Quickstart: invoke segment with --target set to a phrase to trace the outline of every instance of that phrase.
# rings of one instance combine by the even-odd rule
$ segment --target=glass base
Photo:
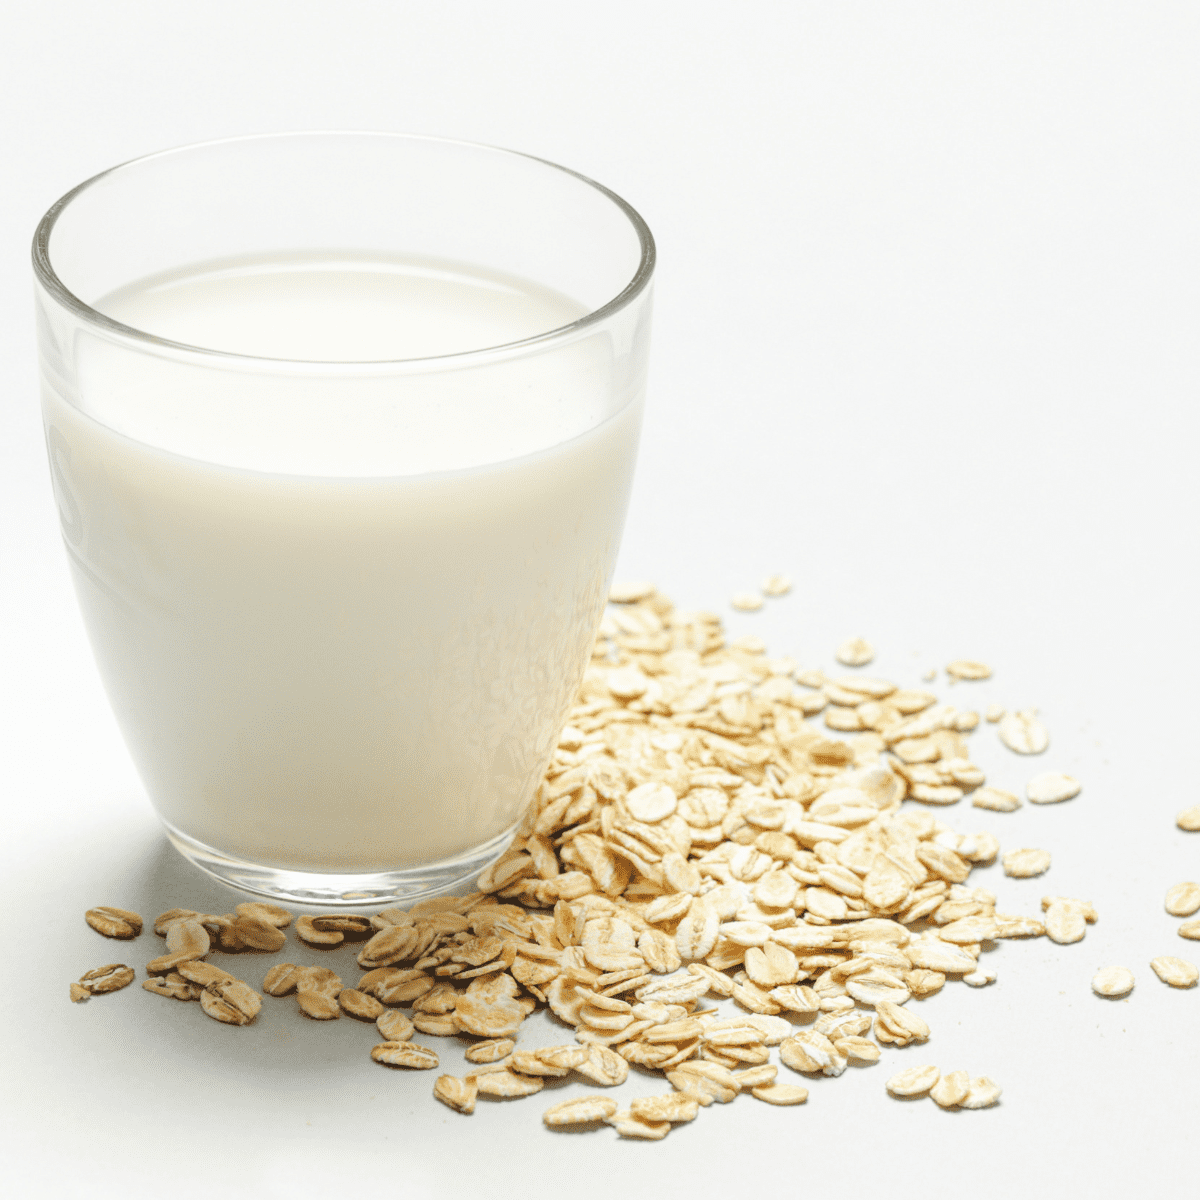
[[[448,892],[472,879],[501,856],[513,839],[515,826],[468,854],[431,864],[400,870],[350,874],[297,871],[260,865],[236,858],[193,839],[164,821],[163,826],[171,843],[182,856],[205,873],[234,888],[275,900],[303,905],[336,908],[405,904]]]

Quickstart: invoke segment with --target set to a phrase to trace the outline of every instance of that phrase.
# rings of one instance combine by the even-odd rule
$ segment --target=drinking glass
[[[172,843],[192,863],[234,887],[321,906],[417,898],[465,881],[501,854],[540,783],[586,665],[611,579],[634,470],[646,377],[655,244],[645,223],[623,199],[582,175],[532,156],[485,146],[415,136],[326,132],[246,137],[169,150],[114,167],[71,190],[41,220],[33,246],[44,418],[51,473],[75,588],[101,676],[133,760]]]

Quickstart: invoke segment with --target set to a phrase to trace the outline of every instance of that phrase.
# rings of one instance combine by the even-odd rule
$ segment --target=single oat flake
[[[506,1069],[472,1073],[467,1077],[473,1079],[479,1092],[488,1095],[503,1099],[524,1097],[541,1091],[544,1086],[544,1080],[539,1077],[529,1077],[520,1075]]]
[[[797,1085],[783,1084],[767,1084],[750,1088],[750,1094],[756,1098],[767,1103],[778,1106],[791,1106],[806,1103],[809,1094],[808,1089]]]
[[[1046,772],[1033,776],[1026,785],[1027,796],[1031,803],[1040,804],[1058,803],[1072,798],[1078,795],[1082,789],[1082,785],[1070,775],[1056,772]]]
[[[964,974],[961,981],[969,986],[978,988],[987,986],[995,982],[997,977],[995,972],[991,970],[976,970],[976,971]]]
[[[636,1098],[630,1103],[630,1110],[633,1116],[648,1122],[667,1121],[674,1124],[691,1122],[696,1116],[700,1107],[696,1100],[680,1092],[676,1091],[662,1095]]]
[[[543,1120],[546,1125],[552,1127],[572,1126],[605,1120],[617,1113],[619,1107],[616,1101],[608,1097],[593,1095],[587,1095],[565,1101],[546,1110],[543,1115]]]
[[[964,1109],[979,1109],[993,1106],[997,1103],[1001,1095],[1001,1088],[986,1076],[971,1078],[966,1098],[959,1101],[959,1106]]]
[[[475,1082],[469,1079],[461,1079],[448,1074],[439,1077],[434,1083],[433,1096],[455,1111],[468,1115],[474,1112],[477,1089]]]
[[[376,1018],[376,1026],[381,1036],[388,1042],[401,1042],[411,1040],[414,1034],[414,1026],[408,1016],[396,1009],[387,1009]],[[467,1053],[468,1060],[472,1062],[469,1049]]]
[[[514,1041],[510,1039],[491,1039],[472,1044],[466,1049],[465,1056],[468,1062],[478,1064],[498,1062],[511,1054],[515,1047]],[[405,1040],[397,1038],[395,1040]]]
[[[1150,965],[1161,981],[1172,987],[1184,989],[1193,987],[1200,978],[1200,971],[1192,962],[1173,956],[1162,956],[1152,959]]]
[[[1105,997],[1123,997],[1133,990],[1135,983],[1134,975],[1128,968],[1121,966],[1111,966],[1099,969],[1091,981],[1092,990],[1098,995]]]
[[[1045,727],[1036,717],[1037,709],[1029,709],[1016,712],[1007,713],[998,724],[998,733],[1001,740],[1008,748],[1019,754],[1028,755],[1040,754],[1049,747],[1049,734]]]
[[[143,920],[141,916],[134,912],[110,906],[98,906],[87,910],[84,921],[96,931],[107,937],[125,940],[135,938],[142,932]]]
[[[205,986],[200,995],[201,1006],[206,1015],[222,1023],[240,1026],[251,1023],[261,1009],[261,997],[244,982],[230,978],[217,981]]]
[[[988,787],[981,787],[972,794],[972,802],[973,806],[991,811],[1004,812],[1012,812],[1021,807],[1021,800],[1014,794],[998,788]]]
[[[981,662],[969,660],[955,660],[947,665],[946,672],[952,679],[977,681],[990,678],[992,671],[990,667]]]
[[[371,1050],[371,1057],[375,1061],[385,1065],[424,1070],[438,1067],[438,1055],[432,1050],[408,1041],[402,1042],[386,1042],[378,1044]]]
[[[1174,916],[1184,917],[1193,915],[1200,910],[1200,884],[1193,882],[1183,882],[1170,887],[1166,893],[1165,906],[1167,912]]]
[[[959,1070],[941,1076],[929,1090],[930,1097],[942,1108],[951,1108],[961,1105],[970,1093],[971,1081],[967,1071]]]
[[[1200,920],[1185,921],[1178,927],[1177,931],[1178,935],[1186,939],[1193,940],[1200,940]]]
[[[733,595],[730,602],[732,607],[736,610],[744,612],[757,612],[763,607],[763,600],[760,595],[750,592],[738,592]]]
[[[1179,828],[1186,831],[1200,831],[1200,805],[1195,805],[1178,812],[1176,819],[1176,823]]]
[[[1030,878],[1041,874],[1048,870],[1051,864],[1051,853],[1045,849],[1024,848],[1008,851],[1003,856],[1002,861],[1005,874],[1014,878]]]
[[[913,1097],[927,1094],[940,1078],[939,1068],[932,1065],[923,1065],[908,1068],[889,1078],[885,1084],[889,1093],[897,1097]]]
[[[777,597],[785,595],[791,590],[792,582],[786,575],[774,574],[766,577],[761,584],[761,590],[767,597]]]
[[[1045,934],[1057,944],[1071,944],[1082,940],[1086,931],[1086,925],[1097,920],[1096,910],[1089,902],[1069,897],[1048,896],[1042,898],[1042,906],[1045,913]]]
[[[70,1000],[77,1003],[87,999],[91,996],[113,992],[128,986],[135,978],[134,970],[123,964],[114,963],[92,969],[85,973],[78,982],[71,985],[70,992]]]
[[[862,637],[855,637],[845,641],[838,646],[835,654],[836,660],[844,665],[854,667],[868,665],[874,658],[875,652],[872,644]]]

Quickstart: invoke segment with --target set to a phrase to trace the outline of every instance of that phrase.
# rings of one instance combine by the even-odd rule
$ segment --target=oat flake
[[[1150,965],[1161,981],[1172,987],[1184,989],[1193,987],[1200,978],[1200,971],[1192,962],[1173,956],[1163,956],[1152,959]]]
[[[938,1082],[940,1075],[938,1068],[932,1065],[923,1065],[908,1068],[889,1078],[885,1084],[889,1093],[898,1097],[910,1097],[924,1095]]]
[[[1054,772],[1047,772],[1036,775],[1029,780],[1026,789],[1027,796],[1031,803],[1040,804],[1058,803],[1073,798],[1081,792],[1082,785],[1070,775]]]
[[[1029,709],[1013,713],[1007,713],[998,723],[998,731],[1001,741],[1010,749],[1017,753],[1025,755],[1041,754],[1049,747],[1049,735],[1044,725],[1036,719],[1037,709]]]
[[[835,653],[836,660],[846,666],[861,666],[866,665],[874,659],[874,648],[867,640],[861,637],[856,637],[847,640],[839,645]]]
[[[1014,878],[1030,878],[1041,874],[1048,870],[1051,864],[1051,853],[1043,849],[1025,848],[1008,851],[1003,856],[1002,861],[1005,874]]]
[[[1179,828],[1186,831],[1200,831],[1200,805],[1195,805],[1178,812],[1176,819],[1176,823]]]
[[[1190,916],[1200,910],[1200,884],[1193,882],[1183,882],[1170,887],[1166,893],[1165,906],[1167,912],[1174,916]]]
[[[947,665],[946,672],[952,679],[963,680],[984,680],[990,678],[992,671],[990,667],[981,662],[969,660],[955,660]]]
[[[1129,969],[1121,966],[1112,966],[1099,969],[1091,981],[1092,989],[1097,995],[1107,997],[1123,997],[1133,990],[1135,983],[1134,975]]]
[[[994,787],[981,787],[972,794],[972,802],[973,806],[983,809],[1000,812],[1011,812],[1021,807],[1021,800],[1014,794]]]

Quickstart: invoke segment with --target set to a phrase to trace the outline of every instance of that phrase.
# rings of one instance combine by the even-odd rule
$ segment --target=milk
[[[182,367],[98,338],[76,341],[70,389],[47,366],[44,401],[52,470],[80,605],[115,713],[150,796],[169,827],[229,855],[267,866],[334,873],[400,870],[461,855],[510,829],[538,786],[583,671],[612,572],[629,494],[641,413],[642,374],[614,392],[611,344],[586,336],[521,357],[497,353],[482,390],[454,356],[545,334],[581,317],[581,305],[526,281],[418,259],[278,255],[207,264],[138,282],[93,303],[105,315],[173,342],[292,362],[245,369],[216,358]],[[444,355],[443,369],[355,366],[340,374],[321,364],[403,360]]]

